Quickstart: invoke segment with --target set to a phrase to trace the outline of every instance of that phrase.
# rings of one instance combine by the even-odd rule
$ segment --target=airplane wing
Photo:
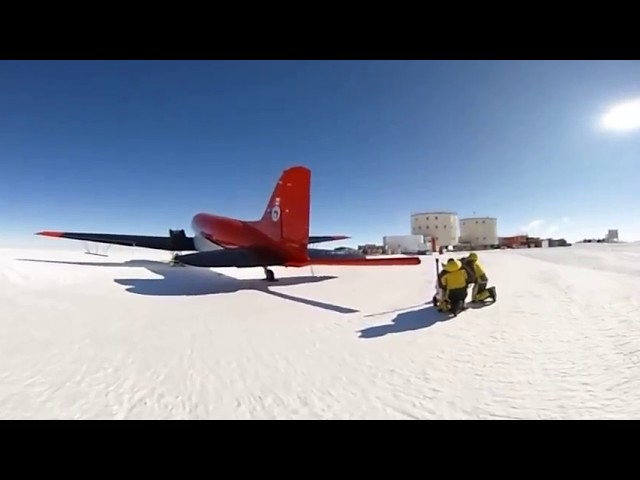
[[[37,235],[58,238],[63,238],[90,242],[111,244],[172,251],[192,251],[196,250],[193,239],[193,237],[187,237],[182,230],[179,230],[168,236],[151,236],[120,234],[96,233],[72,232],[48,231],[42,231],[35,234]]]
[[[310,264],[317,265],[361,266],[405,265],[417,265],[421,263],[420,257],[410,257],[406,256],[392,257],[376,257],[372,258],[362,254],[342,253],[329,250],[313,249],[308,249],[308,255],[310,260]]]
[[[336,235],[332,236],[310,236],[308,242],[308,244],[313,244],[327,242],[341,240],[348,239],[351,237],[340,235]]]
[[[42,231],[35,233],[38,235],[59,238],[63,238],[90,242],[111,244],[172,251],[195,251],[196,249],[193,241],[193,237],[186,237],[183,231],[177,231],[183,233],[173,236],[152,236],[120,234],[78,232]],[[336,235],[334,236],[313,236],[309,237],[309,244],[328,242],[351,238],[347,236]]]

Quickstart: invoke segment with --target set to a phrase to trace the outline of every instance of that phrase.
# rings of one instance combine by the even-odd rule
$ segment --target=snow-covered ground
[[[434,285],[434,257],[425,257],[421,266],[360,268],[320,267],[309,269],[274,269],[282,280],[274,286],[263,283],[261,270],[205,269],[166,266],[167,254],[141,249],[113,247],[108,258],[85,255],[81,250],[0,249],[0,418],[200,419],[205,418],[265,419],[596,418],[640,418],[640,244],[620,245],[578,245],[566,248],[480,252],[480,257],[499,296],[497,304],[469,310],[447,321],[429,305]]]

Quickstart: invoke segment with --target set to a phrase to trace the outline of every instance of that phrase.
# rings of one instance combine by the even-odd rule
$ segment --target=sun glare
[[[602,120],[603,127],[610,130],[624,131],[628,131],[636,129],[640,129],[640,99],[621,104],[613,107],[605,114]]]

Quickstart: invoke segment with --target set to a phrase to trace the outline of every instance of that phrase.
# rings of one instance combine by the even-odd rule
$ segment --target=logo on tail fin
[[[277,222],[279,220],[281,212],[280,209],[279,205],[275,205],[272,210],[271,213],[271,217],[273,222]]]
[[[280,203],[280,199],[281,198],[277,197],[274,200],[274,205],[272,209],[271,210],[271,217],[273,222],[277,222],[280,218],[281,214]]]

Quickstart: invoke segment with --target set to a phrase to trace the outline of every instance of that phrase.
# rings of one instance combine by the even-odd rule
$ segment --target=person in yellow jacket
[[[466,309],[465,304],[469,282],[467,271],[462,267],[462,263],[458,260],[451,258],[443,267],[444,272],[440,278],[440,283],[444,291],[443,299],[438,303],[438,310],[440,311],[453,313],[455,315]]]
[[[488,278],[484,270],[478,260],[478,256],[475,252],[471,252],[464,260],[473,270],[473,280],[474,286],[472,292],[472,297],[471,301],[475,303],[483,302],[490,297],[494,302],[496,299],[496,291],[495,287],[491,287],[487,288]]]

